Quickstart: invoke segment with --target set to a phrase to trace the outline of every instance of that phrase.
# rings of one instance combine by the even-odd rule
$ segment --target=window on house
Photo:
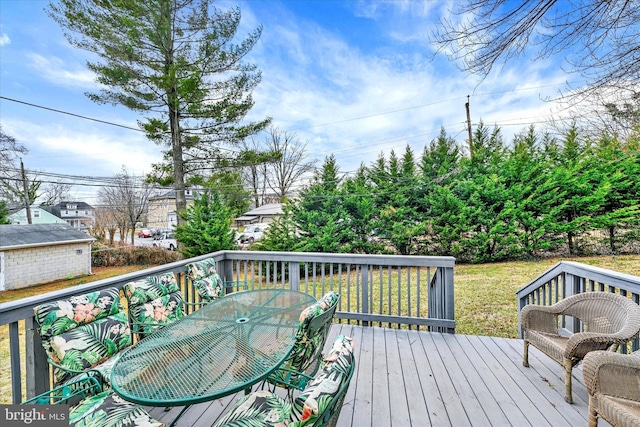
[[[85,215],[89,215],[89,213],[86,209],[84,212]]]
[[[76,209],[75,214],[76,215],[78,215],[78,211]]]
[[[68,210],[65,210],[64,213],[66,215],[68,215]]]
[[[33,213],[33,217],[35,218],[39,218],[40,216],[40,211],[38,210],[34,210]]]
[[[75,204],[68,204],[67,206],[67,210],[68,209],[72,210],[77,208],[77,205]]]

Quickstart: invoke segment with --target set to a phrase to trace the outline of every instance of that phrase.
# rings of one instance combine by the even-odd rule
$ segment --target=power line
[[[141,129],[106,121],[77,114],[53,108],[31,103],[2,96],[0,98],[5,100],[30,106],[32,107],[46,110],[75,117],[100,123],[123,128],[140,132],[145,132]]]

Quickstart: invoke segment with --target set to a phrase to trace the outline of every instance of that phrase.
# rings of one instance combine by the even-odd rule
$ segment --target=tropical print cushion
[[[271,427],[282,426],[290,415],[291,408],[291,404],[275,394],[265,390],[261,390],[252,393],[237,400],[229,411],[222,416],[213,427],[232,427],[267,426]]]
[[[224,294],[224,288],[222,279],[217,273],[216,264],[214,258],[209,258],[204,260],[188,264],[185,267],[187,275],[192,281],[196,290],[202,299],[208,302],[213,301]]]
[[[192,281],[200,280],[217,274],[216,265],[215,261],[212,257],[207,259],[187,264],[185,268],[187,275]]]
[[[142,337],[154,332],[157,328],[174,322],[184,317],[184,306],[182,296],[174,274],[171,273],[159,276],[150,276],[144,279],[128,283],[122,288],[128,301],[129,315],[134,326],[134,332],[139,333]]]
[[[301,379],[296,377],[296,372],[305,372],[317,362],[321,356],[321,351],[324,346],[332,318],[328,318],[326,325],[315,331],[311,331],[310,327],[312,320],[323,314],[337,303],[339,295],[331,290],[315,303],[303,310],[300,316],[300,321],[296,337],[296,342],[292,351],[287,360],[283,363],[282,368],[273,375],[269,381],[285,387],[290,386],[298,387],[297,381]],[[316,373],[314,369],[310,374]]]
[[[295,399],[287,426],[292,427],[299,427],[313,425],[316,421],[327,409],[333,414],[339,413],[344,396],[348,387],[348,382],[352,375],[354,368],[353,344],[351,338],[339,335],[334,343],[333,347],[328,356],[323,361],[319,373],[312,379],[299,396]]]
[[[223,285],[221,278],[217,275],[210,277],[198,280],[193,282],[195,288],[202,299],[208,302],[212,301],[223,295],[224,292]]]
[[[82,401],[69,412],[69,425],[75,427],[124,427],[128,426],[145,427],[161,427],[165,425],[152,418],[144,409],[122,399],[118,396],[107,392],[103,392]]]
[[[96,367],[120,351],[132,344],[130,328],[121,304],[119,292],[115,287],[38,306],[34,308],[36,325],[46,352],[51,360],[62,367],[54,369],[54,377],[56,384],[66,382],[77,374],[64,370],[83,371]]]

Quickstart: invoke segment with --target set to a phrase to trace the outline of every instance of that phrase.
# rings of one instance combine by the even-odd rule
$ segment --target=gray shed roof
[[[75,242],[92,242],[96,239],[81,231],[75,229],[66,224],[29,224],[25,225],[0,225],[0,250],[7,249],[15,249],[20,247],[39,246],[43,246]]]

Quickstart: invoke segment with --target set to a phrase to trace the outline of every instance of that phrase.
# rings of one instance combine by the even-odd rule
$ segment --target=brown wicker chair
[[[528,346],[531,344],[562,365],[565,371],[565,401],[572,403],[572,368],[581,361],[588,352],[596,350],[606,350],[613,346],[626,343],[634,337],[640,329],[640,306],[628,298],[616,294],[604,292],[587,292],[571,296],[550,306],[528,305],[521,310],[521,322],[524,332],[524,348],[523,365],[528,368]],[[558,333],[560,316],[568,316],[581,320],[584,330],[569,336],[563,336]]]
[[[597,427],[598,417],[602,418],[614,426],[628,426],[640,427],[640,352],[629,354],[622,354],[606,351],[594,351],[585,356],[582,367],[585,385],[589,393],[589,427]]]

